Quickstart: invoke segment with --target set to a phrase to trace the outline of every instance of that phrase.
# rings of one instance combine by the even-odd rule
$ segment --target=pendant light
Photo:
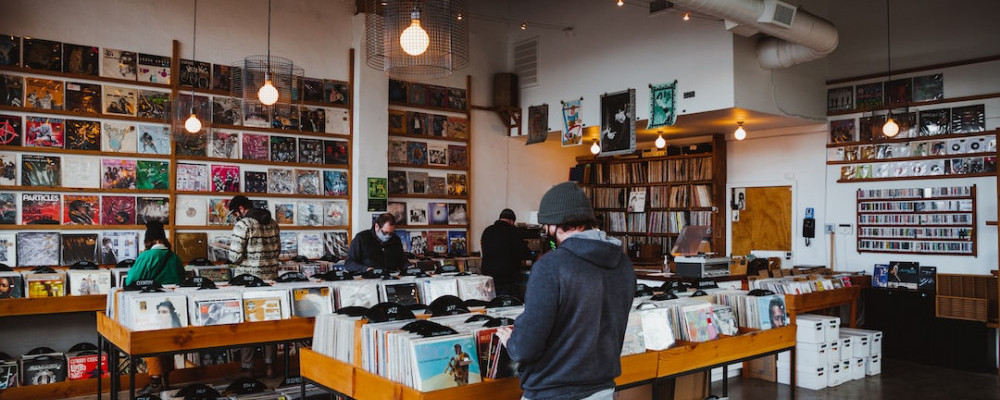
[[[885,136],[891,138],[896,136],[899,132],[899,127],[892,117],[892,105],[890,99],[890,104],[886,104],[888,109],[886,121],[882,128],[882,131]],[[886,23],[887,31],[887,58],[888,82],[892,82],[891,73],[891,50],[890,23],[891,17],[889,4],[890,0],[886,0],[886,13],[887,19]]]
[[[601,148],[596,139],[594,140],[593,141],[591,148],[590,146],[590,151],[593,155],[597,155],[601,152]]]
[[[738,127],[734,132],[734,138],[737,140],[743,140],[747,137],[747,133],[745,129],[743,127],[743,121],[739,121],[738,123]]]
[[[191,94],[191,100],[190,115],[184,123],[185,130],[190,133],[198,133],[202,128],[202,124],[195,112],[194,87],[192,87]],[[196,42],[197,20],[197,8],[198,1],[194,0],[194,18],[193,29],[192,52],[192,60],[196,60]]]
[[[666,146],[666,142],[661,133],[655,141],[655,145],[657,149],[662,149]]]
[[[267,57],[265,75],[265,82],[260,88],[257,93],[258,98],[261,103],[269,106],[274,104],[278,101],[279,93],[277,89],[273,84],[271,77],[271,57],[270,52],[271,30],[271,0],[268,0],[267,49]]]
[[[412,56],[418,56],[426,52],[429,45],[429,37],[427,33],[420,25],[420,13],[415,2],[410,19],[410,26],[402,32],[399,39],[400,45],[404,52]]]

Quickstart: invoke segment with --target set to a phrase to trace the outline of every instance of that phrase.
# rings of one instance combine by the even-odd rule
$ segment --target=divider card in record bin
[[[472,383],[477,383],[482,381],[475,342],[472,335],[452,335],[430,338],[416,339],[411,342],[414,365],[417,374],[414,378],[414,386],[417,390],[426,391],[462,386]]]

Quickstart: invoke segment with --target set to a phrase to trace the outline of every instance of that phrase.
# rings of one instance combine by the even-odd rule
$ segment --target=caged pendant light
[[[261,104],[265,106],[271,106],[277,103],[289,104],[297,94],[293,90],[296,84],[304,75],[304,69],[296,65],[289,59],[272,55],[270,47],[272,3],[268,0],[267,39],[267,55],[246,56],[242,62],[238,62],[233,65],[232,90],[232,96],[242,98],[245,112],[255,104]]]
[[[365,32],[366,36],[366,62],[370,67],[384,71],[390,77],[400,79],[428,79],[444,77],[469,65],[469,28],[466,0],[432,1],[394,0],[366,0]]]

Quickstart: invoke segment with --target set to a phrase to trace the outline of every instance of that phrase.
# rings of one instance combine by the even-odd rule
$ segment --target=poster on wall
[[[387,212],[388,185],[388,178],[370,178],[368,180],[368,206],[367,211],[372,212]]]
[[[561,135],[562,147],[582,145],[583,124],[581,114],[581,109],[582,97],[581,99],[562,102],[562,111],[565,128],[564,133]]]
[[[549,129],[548,128],[548,104],[543,104],[541,105],[529,107],[528,118],[528,138],[526,145],[544,142],[546,140]]]
[[[666,126],[673,126],[676,120],[676,92],[677,80],[672,81],[674,82],[661,84],[650,84],[650,115],[647,129],[651,129]]]
[[[636,147],[635,138],[635,89],[629,89],[624,91],[601,95],[601,132],[600,136],[601,156],[610,156],[620,154],[630,154],[634,152]]]

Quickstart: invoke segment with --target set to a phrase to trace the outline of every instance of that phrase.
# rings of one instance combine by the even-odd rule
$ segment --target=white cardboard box
[[[799,343],[822,343],[826,341],[825,336],[825,332],[827,324],[823,321],[818,319],[797,317],[796,320],[796,341]]]
[[[841,338],[850,341],[851,353],[852,353],[851,358],[866,357],[870,355],[869,336],[868,334],[860,333],[854,333],[846,332],[842,329]]]
[[[825,367],[820,367],[815,369],[805,370],[800,370],[796,371],[796,386],[813,390],[820,390],[828,387],[828,379]],[[777,380],[779,383],[790,384],[790,369],[779,365],[777,369]]]
[[[858,335],[862,335],[868,338],[868,349],[870,355],[881,354],[882,342],[883,336],[881,331],[849,328],[843,328],[840,332],[847,334]]]
[[[831,366],[826,370],[828,371],[827,378],[827,387],[834,387],[839,385],[843,383],[843,378],[841,372],[841,365],[838,361],[838,363]]]
[[[827,346],[828,364],[829,365],[839,364],[841,360],[841,347],[842,341],[838,339],[839,340],[831,341],[826,343]]]
[[[829,342],[839,338],[840,332],[840,319],[836,317],[827,316],[811,314],[802,314],[800,315],[796,315],[796,323],[800,319],[820,320],[826,323],[826,327],[824,331],[826,337],[825,341]]]
[[[881,373],[881,354],[874,354],[866,359],[866,375],[870,376],[877,375]]]
[[[867,361],[867,357],[854,357],[850,362],[852,366],[852,371],[853,379],[856,380],[863,379],[866,375],[867,366],[866,368]]]
[[[795,368],[801,370],[805,369],[810,370],[819,367],[826,367],[830,363],[828,347],[827,344],[821,343],[816,344],[808,343],[796,344],[796,364]],[[787,364],[788,360],[786,355],[785,362]],[[779,355],[779,363],[781,360],[780,353]]]

